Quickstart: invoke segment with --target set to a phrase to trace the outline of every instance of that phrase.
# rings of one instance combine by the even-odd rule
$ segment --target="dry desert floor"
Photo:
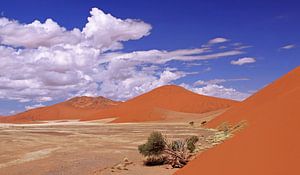
[[[144,143],[151,132],[155,131],[159,131],[166,135],[169,139],[185,138],[192,135],[200,136],[200,144],[204,147],[210,147],[209,143],[204,139],[212,135],[216,132],[215,131],[199,127],[200,120],[195,122],[195,126],[189,126],[190,119],[174,121],[168,122],[127,123],[121,124],[109,123],[105,120],[94,122],[64,121],[59,121],[36,124],[0,124],[0,175],[98,175],[96,174],[106,175],[115,174],[142,175],[166,175],[174,173],[177,169],[171,169],[166,166],[162,166],[148,167],[143,165],[143,157],[139,154],[137,149],[138,145]],[[118,170],[116,166],[124,161],[124,159],[128,159],[129,164],[125,170]]]

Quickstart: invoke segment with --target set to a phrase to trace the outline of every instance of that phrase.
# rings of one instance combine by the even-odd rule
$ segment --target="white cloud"
[[[199,80],[195,82],[194,82],[193,86],[187,86],[189,89],[197,93],[205,95],[218,97],[223,98],[232,99],[240,101],[243,100],[249,96],[250,96],[250,94],[242,92],[239,91],[233,88],[230,88],[226,87],[223,85],[221,84],[228,82],[241,81],[245,81],[250,80],[247,78],[236,78],[232,79],[213,79],[205,81],[203,80]]]
[[[67,31],[65,28],[61,27],[55,22],[51,19],[48,19],[43,23],[37,20],[29,24],[20,24],[18,21],[10,20],[6,18],[0,18],[0,30],[1,44],[10,45],[16,47],[24,47],[33,48],[41,46],[49,46],[66,43],[71,44],[75,44],[80,42],[81,32],[76,28],[71,31]]]
[[[10,113],[8,114],[12,115],[18,112],[14,111],[16,110],[12,110],[8,112]]]
[[[239,91],[233,88],[229,88],[219,84],[209,83],[204,82],[206,81],[196,81],[199,83],[193,83],[197,85],[196,86],[192,86],[185,84],[181,84],[181,85],[190,90],[196,93],[198,93],[204,95],[217,97],[222,98],[231,99],[241,101],[245,99],[250,96],[250,94],[242,92]],[[198,87],[199,85],[203,85],[202,87]]]
[[[43,23],[37,20],[29,24],[22,24],[17,21],[4,18],[0,18],[0,30],[1,44],[10,45],[16,47],[37,48],[41,46],[48,47],[63,44],[67,44],[74,45],[78,44],[91,47],[99,48],[103,50],[110,50],[122,48],[121,41],[135,40],[147,35],[149,35],[149,31],[151,30],[151,26],[141,21],[130,19],[122,20],[105,13],[97,8],[93,8],[90,12],[91,16],[88,17],[88,21],[81,32],[77,27],[69,31],[59,25],[51,19],[48,19]]]
[[[99,70],[99,75],[95,75],[98,79],[95,81],[101,82],[100,89],[99,93],[115,99],[127,99],[140,94],[148,91],[154,88],[167,84],[171,83],[172,81],[187,76],[185,72],[178,71],[175,69],[166,68],[161,71],[159,67],[154,66],[148,67],[142,67],[142,69],[138,70],[141,63],[136,61],[124,60],[113,60],[108,63],[101,66]]]
[[[192,62],[188,62],[184,64],[188,67],[199,66],[203,65],[201,64],[203,63]]]
[[[87,42],[91,42],[92,46],[96,46],[102,48],[108,48],[115,49],[111,46],[118,48],[122,47],[121,46],[120,41],[124,41],[140,39],[141,37],[146,36],[150,34],[151,26],[139,20],[129,19],[123,20],[116,18],[109,14],[106,14],[102,11],[96,8],[93,8],[90,13],[92,15],[88,18],[88,22],[84,28],[82,32]]]
[[[45,96],[43,97],[39,97],[35,100],[39,102],[45,102],[54,100],[52,99],[54,98]]]
[[[291,49],[296,47],[297,46],[293,44],[289,44],[289,45],[282,46],[280,49],[285,49],[286,50]]]
[[[38,104],[37,104],[30,106],[25,106],[25,109],[28,110],[34,109],[37,108],[46,106],[40,103]]]
[[[200,48],[198,49],[183,50],[167,51],[156,50],[142,51],[137,51],[129,53],[122,53],[118,52],[110,53],[105,55],[105,58],[109,60],[112,59],[117,59],[121,60],[122,59],[138,61],[158,64],[162,64],[172,60],[186,61],[205,60],[216,59],[228,56],[233,56],[242,54],[245,52],[241,51],[232,50],[221,52],[213,53],[209,53],[209,51],[205,48]]]
[[[166,67],[166,63],[174,60],[181,61],[208,60],[244,54],[244,51],[226,49],[217,52],[208,46],[191,49],[181,49],[168,51],[162,50],[155,50],[137,51],[126,53],[115,50],[122,48],[122,42],[130,40],[137,40],[144,36],[150,35],[151,25],[139,20],[131,19],[119,19],[94,7],[90,12],[90,16],[86,24],[83,29],[76,29],[68,30],[61,26],[51,19],[48,19],[44,22],[37,21],[27,24],[23,24],[15,20],[10,20],[6,18],[0,18],[0,99],[4,99],[17,100],[24,103],[32,101],[38,103],[37,106],[44,102],[81,95],[95,96],[100,95],[115,99],[127,99],[145,92],[159,86],[171,83],[190,74],[190,72],[185,72],[170,66]],[[214,43],[220,43],[223,39],[215,39]],[[210,67],[205,71],[211,71]],[[27,106],[28,110],[32,106]]]
[[[151,27],[150,25],[138,20],[128,19],[124,20],[116,18],[109,14],[106,14],[97,8],[93,8],[90,13],[91,14],[85,27],[81,30],[76,28],[71,30],[67,30],[59,25],[51,19],[47,19],[43,24],[37,20],[29,24],[22,24],[17,21],[4,18],[0,18],[0,53],[0,98],[7,99],[17,100],[21,102],[27,102],[31,100],[42,102],[73,95],[80,92],[85,94],[98,95],[97,90],[99,86],[94,75],[99,73],[98,66],[101,62],[103,52],[122,48],[121,42],[125,41],[138,39],[149,34]]]
[[[251,79],[245,78],[236,78],[234,79],[214,79],[206,81],[200,80],[196,81],[194,84],[194,86],[208,85],[215,84],[221,84],[226,82],[241,81],[246,81]]]
[[[203,87],[197,87],[192,89],[193,91],[198,93],[201,94],[205,95],[218,97],[223,98],[232,99],[241,101],[247,98],[247,97],[251,95],[249,94],[237,91],[236,89],[232,88],[227,88],[221,85],[214,84],[210,84]]]
[[[215,38],[208,41],[208,44],[216,44],[225,42],[230,41],[228,39],[220,37],[216,38]]]
[[[241,58],[237,60],[232,60],[230,63],[234,65],[239,65],[248,64],[256,62],[256,59],[255,58],[247,57],[243,57],[245,58]]]
[[[203,72],[208,72],[212,70],[212,68],[210,67],[208,67],[204,69]]]

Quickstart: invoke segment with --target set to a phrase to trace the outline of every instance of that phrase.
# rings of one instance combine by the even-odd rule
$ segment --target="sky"
[[[54,104],[76,96],[102,96],[116,100],[126,100],[166,84],[176,84],[200,94],[238,100],[244,100],[252,94],[291,70],[300,65],[300,25],[299,21],[300,13],[300,2],[294,1],[274,1],[192,0],[153,0],[149,1],[129,0],[61,0],[42,1],[36,0],[19,1],[15,0],[1,0],[0,8],[0,115],[10,115],[33,108]]]

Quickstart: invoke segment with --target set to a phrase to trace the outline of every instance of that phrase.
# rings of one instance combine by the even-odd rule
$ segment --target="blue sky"
[[[128,99],[161,85],[168,84],[177,84],[199,93],[221,97],[241,100],[299,65],[300,43],[299,2],[295,1],[191,1],[167,0],[163,1],[105,0],[94,1],[90,0],[72,1],[61,0],[43,1],[32,0],[27,1],[3,0],[0,4],[2,25],[0,21],[0,38],[2,53],[8,53],[0,55],[0,84],[0,114],[6,115],[35,107],[56,103],[78,95],[100,95],[115,99],[122,100]],[[87,26],[88,22],[87,18],[92,16],[96,19]],[[41,23],[37,25],[29,25],[36,19]],[[96,8],[102,12],[95,10],[94,15],[90,14],[91,8]],[[52,19],[48,24],[44,23],[48,18]],[[222,56],[211,56],[220,52]],[[75,27],[78,31],[71,33]],[[139,19],[129,21],[124,19]],[[88,52],[82,54],[82,49]],[[189,58],[189,52],[194,52]],[[229,51],[233,54],[223,54]]]

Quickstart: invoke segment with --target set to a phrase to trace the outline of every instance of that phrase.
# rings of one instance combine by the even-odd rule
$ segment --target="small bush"
[[[207,121],[202,121],[201,124],[202,126],[206,125]]]
[[[160,155],[164,150],[166,146],[166,141],[162,134],[159,132],[153,132],[149,137],[147,142],[144,144],[139,146],[138,148],[140,153],[145,156]]]
[[[172,141],[168,140],[159,132],[153,132],[149,137],[146,143],[139,146],[138,149],[141,154],[145,156],[145,162],[144,160],[145,165],[153,166],[154,165],[169,164],[174,168],[180,168],[186,165],[189,160],[191,159],[192,155],[191,153],[195,151],[196,147],[196,143],[198,142],[199,138],[196,136],[189,137],[188,139],[182,140],[176,140]]]
[[[186,144],[187,142],[187,148],[190,152],[194,152],[195,148],[196,150],[196,145],[195,145],[199,140],[200,139],[196,136],[191,136],[191,137],[187,139]]]
[[[229,134],[232,127],[232,125],[228,122],[224,122],[222,123],[218,126],[217,127],[216,129],[219,131],[222,131],[227,134],[228,132]]]
[[[176,141],[172,141],[171,144],[171,149],[174,151],[179,151],[184,149],[184,147],[185,143],[183,141],[179,140],[174,140]]]
[[[189,125],[193,127],[194,125],[194,121],[190,121],[192,122],[189,122]]]

